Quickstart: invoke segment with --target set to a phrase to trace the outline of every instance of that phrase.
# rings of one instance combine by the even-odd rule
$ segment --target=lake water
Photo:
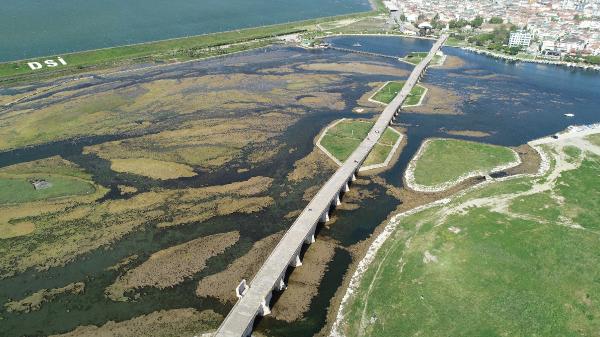
[[[305,0],[301,1],[287,0],[172,0],[168,1],[152,0],[62,0],[58,1],[38,0],[25,0],[15,1],[1,0],[0,5],[0,62],[143,42],[274,24],[312,18],[344,14],[370,10],[369,0]]]
[[[408,143],[396,165],[382,175],[389,184],[402,186],[402,175],[408,162],[426,137],[448,137],[444,130],[473,130],[489,132],[490,136],[475,140],[509,146],[520,145],[530,140],[562,130],[571,124],[586,124],[600,121],[600,73],[544,65],[508,63],[446,46],[444,53],[461,58],[465,64],[455,68],[429,68],[421,83],[426,86],[436,86],[452,92],[462,99],[457,103],[458,115],[434,115],[402,113],[399,121],[407,126]],[[224,315],[230,307],[214,301],[191,296],[199,279],[224,268],[236,256],[211,261],[209,268],[176,287],[161,290],[147,289],[136,302],[116,303],[105,298],[103,291],[117,276],[115,272],[108,272],[104,269],[134,252],[144,256],[191,238],[232,230],[240,230],[247,244],[289,226],[292,220],[284,218],[284,214],[306,204],[301,200],[303,188],[299,192],[277,200],[276,205],[258,214],[227,216],[208,221],[200,226],[183,226],[160,233],[150,226],[144,231],[135,232],[111,246],[111,250],[98,250],[88,253],[64,267],[52,268],[45,272],[28,272],[0,281],[0,304],[11,298],[20,298],[38,289],[62,286],[70,282],[86,280],[86,292],[81,295],[63,296],[44,304],[40,310],[27,314],[3,314],[2,328],[3,336],[40,336],[72,330],[79,325],[92,324],[101,325],[110,320],[121,321],[161,309],[193,307],[200,309],[212,309]],[[97,79],[108,84],[152,80],[158,77],[180,78],[215,73],[260,73],[261,69],[288,66],[292,63],[378,62],[411,71],[412,66],[390,59],[329,50],[308,51],[296,48],[277,46],[217,59],[168,66],[146,73],[124,75],[120,78],[105,77]],[[362,74],[353,74],[338,87],[347,108],[345,112],[322,110],[312,113],[289,130],[284,137],[289,148],[295,148],[294,152],[283,151],[280,157],[243,175],[234,171],[162,183],[157,187],[172,188],[210,184],[223,184],[257,175],[274,176],[274,186],[284,186],[288,183],[285,177],[296,161],[312,151],[314,138],[326,124],[343,117],[372,117],[351,113],[358,99],[369,89],[368,83],[399,79],[392,76]],[[356,211],[336,211],[337,222],[320,232],[317,240],[328,237],[347,247],[367,238],[399,203],[377,185],[371,183],[367,187],[375,197],[363,200]],[[311,336],[323,327],[329,302],[338,288],[350,262],[349,253],[340,249],[336,254],[304,319],[299,322],[288,323],[267,317],[258,323],[257,329],[269,336]],[[91,138],[73,143],[69,141],[0,153],[0,167],[15,163],[58,154],[85,167],[104,183],[120,180],[119,175],[81,155],[81,146],[105,142],[108,138]],[[429,49],[432,41],[385,37],[337,37],[329,40],[333,45],[397,56]],[[314,178],[311,184],[326,181],[327,175]],[[282,191],[277,187],[270,194],[277,197]],[[145,184],[160,184],[147,181],[137,187],[143,190]],[[303,72],[302,68],[292,65],[295,72]],[[565,112],[575,114],[573,118],[565,117]]]

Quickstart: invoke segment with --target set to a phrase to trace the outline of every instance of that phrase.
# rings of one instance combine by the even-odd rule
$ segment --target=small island
[[[375,122],[363,120],[359,120],[341,119],[326,128],[317,141],[317,146],[329,157],[340,166],[346,160],[365,138]],[[374,169],[387,167],[391,161],[402,140],[402,134],[389,126],[382,136],[378,143],[367,157],[360,170],[363,171]]]
[[[425,52],[411,52],[401,60],[411,64],[416,65],[420,63],[427,55],[429,53]],[[443,53],[439,52],[433,57],[430,66],[434,67],[435,66],[439,66],[443,65],[444,61],[445,61],[446,57]]]
[[[519,165],[521,161],[517,153],[513,150],[506,147],[456,139],[432,139],[425,141],[410,163],[405,175],[407,186],[416,191],[435,192],[447,189],[471,177],[478,176],[483,176]]]
[[[378,91],[369,98],[369,101],[380,104],[384,104],[386,105],[390,103],[402,89],[404,85],[405,81],[389,81],[384,84]],[[413,88],[403,104],[403,107],[420,106],[427,92],[427,88],[417,83]]]

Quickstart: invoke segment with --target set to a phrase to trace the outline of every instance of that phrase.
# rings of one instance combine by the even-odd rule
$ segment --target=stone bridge
[[[300,256],[303,245],[313,243],[315,239],[315,232],[319,223],[328,222],[330,210],[340,204],[340,200],[343,193],[349,190],[349,186],[356,177],[359,169],[369,153],[377,143],[387,127],[394,121],[399,112],[402,105],[414,86],[420,79],[436,53],[442,46],[448,36],[443,35],[435,43],[426,57],[415,67],[399,93],[385,109],[363,141],[339,169],[334,173],[313,198],[284,235],[256,274],[243,295],[239,299],[217,330],[214,336],[219,337],[245,337],[251,335],[256,317],[270,314],[270,302],[274,291],[283,291],[286,287],[284,281],[288,267],[299,267],[301,263]]]

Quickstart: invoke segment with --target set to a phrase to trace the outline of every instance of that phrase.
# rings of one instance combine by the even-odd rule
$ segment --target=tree
[[[405,15],[406,14],[402,14],[400,15],[400,19],[402,22],[406,22],[407,18]]]
[[[479,16],[475,16],[477,17],[470,22],[471,26],[472,26],[476,28],[481,27],[484,21],[483,17]]]
[[[511,47],[508,49],[508,53],[511,55],[516,55],[521,51],[521,47]]]
[[[491,19],[490,17],[489,23],[492,24],[501,24],[503,23],[503,19],[500,17],[492,17]]]
[[[462,28],[468,25],[469,25],[469,23],[468,21],[464,19],[459,19],[461,20],[451,20],[449,23],[449,28]]]
[[[431,23],[433,29],[443,29],[445,26],[445,24],[440,21],[439,18],[439,14],[436,14],[433,19]]]

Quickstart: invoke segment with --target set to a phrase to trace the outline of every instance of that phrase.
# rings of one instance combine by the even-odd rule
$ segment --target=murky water
[[[255,241],[289,226],[293,220],[285,220],[284,215],[305,205],[301,198],[305,188],[324,181],[329,177],[325,174],[309,180],[285,198],[277,197],[275,205],[263,212],[245,216],[236,215],[212,219],[200,225],[194,224],[158,231],[150,224],[143,230],[132,233],[110,247],[85,254],[66,266],[42,272],[29,271],[0,282],[0,304],[11,298],[20,298],[42,288],[51,288],[82,280],[87,284],[83,295],[65,295],[43,305],[41,310],[27,314],[0,313],[2,336],[39,336],[68,331],[85,324],[101,325],[110,320],[121,321],[160,309],[193,307],[200,309],[210,308],[225,315],[229,307],[212,300],[200,299],[192,295],[199,279],[220,270],[247,250]],[[430,115],[403,113],[399,121],[407,126],[408,144],[394,167],[381,175],[390,183],[400,187],[404,169],[424,138],[435,136],[448,136],[442,130],[475,130],[489,132],[490,136],[478,140],[503,145],[519,145],[529,140],[561,130],[571,124],[600,122],[600,73],[529,64],[512,64],[446,47],[443,52],[460,58],[466,63],[458,68],[430,68],[422,83],[453,91],[462,99],[459,105],[460,115]],[[369,88],[368,83],[396,79],[390,76],[353,74],[341,87],[347,108],[346,112],[322,110],[307,114],[283,136],[287,147],[275,159],[241,174],[233,170],[202,174],[195,177],[163,182],[111,172],[105,160],[80,154],[82,147],[124,137],[120,135],[82,139],[38,146],[0,154],[0,167],[59,154],[91,171],[98,182],[114,187],[123,180],[143,191],[154,187],[175,188],[223,184],[259,175],[271,176],[275,179],[270,195],[277,196],[285,189],[287,173],[291,170],[295,161],[307,155],[313,148],[312,140],[326,124],[342,117],[356,117],[351,111],[357,101]],[[226,253],[209,260],[208,268],[178,286],[164,290],[145,289],[138,301],[117,304],[105,298],[104,290],[119,274],[104,270],[124,258],[136,252],[142,259],[159,250],[201,236],[238,229],[243,240]],[[209,73],[251,73],[288,64],[291,60],[304,62],[378,61],[408,70],[412,66],[392,60],[330,50],[310,51],[285,47],[273,47],[226,58],[166,67],[146,74],[104,79],[107,83],[125,80],[147,81],[158,78],[178,78]],[[288,324],[271,318],[262,319],[257,328],[271,336],[309,336],[320,330],[324,323],[328,303],[339,286],[350,262],[350,254],[338,248],[306,317],[299,323]],[[375,197],[361,201],[361,207],[353,211],[336,211],[338,221],[318,234],[336,239],[344,246],[349,246],[368,237],[397,205],[398,201],[386,195],[382,187],[372,184],[365,187],[373,191]],[[414,50],[428,50],[432,41],[369,37],[342,37],[331,40],[334,45],[400,56]],[[564,117],[564,113],[575,113],[575,118]],[[359,41],[362,47],[352,46]],[[109,198],[121,197],[114,193]]]

